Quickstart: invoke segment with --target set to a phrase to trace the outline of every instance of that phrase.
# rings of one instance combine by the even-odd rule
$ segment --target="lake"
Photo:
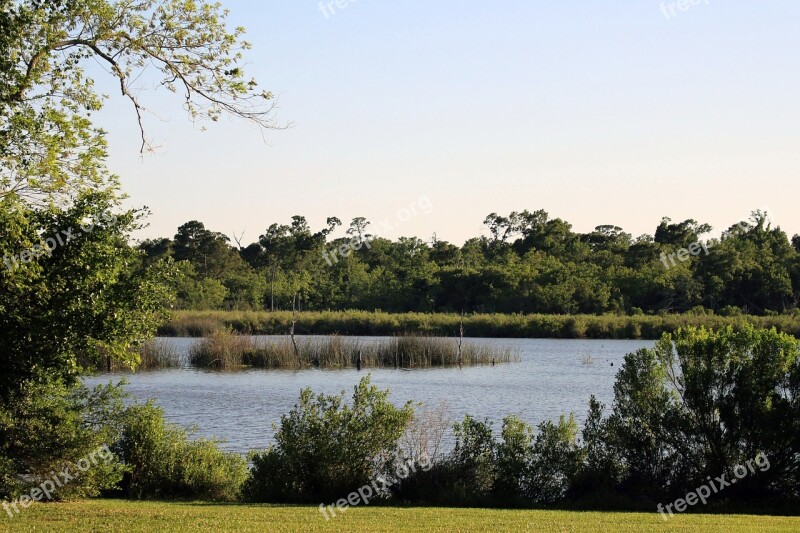
[[[348,397],[362,376],[372,374],[373,383],[382,388],[391,390],[391,400],[399,405],[410,399],[435,408],[444,400],[454,422],[469,414],[479,419],[487,418],[494,422],[497,435],[503,416],[514,414],[532,425],[573,412],[580,423],[584,420],[590,394],[609,406],[612,400],[614,380],[626,354],[643,347],[652,347],[656,341],[627,340],[518,339],[464,339],[468,342],[508,346],[518,351],[521,362],[491,366],[398,370],[391,368],[357,370],[249,370],[226,372],[185,368],[132,373],[104,373],[84,379],[89,386],[125,378],[130,382],[126,388],[136,400],[154,399],[163,408],[167,419],[185,426],[197,426],[199,436],[225,438],[224,449],[244,453],[252,449],[262,449],[272,442],[274,424],[296,404],[301,388],[310,387],[317,393],[334,394],[346,389]],[[162,340],[172,343],[184,357],[190,346],[201,339],[170,338]],[[377,337],[363,337],[364,342],[375,341]]]

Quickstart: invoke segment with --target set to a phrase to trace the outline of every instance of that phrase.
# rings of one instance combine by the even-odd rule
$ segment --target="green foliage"
[[[229,289],[224,301],[208,302],[197,299],[181,303],[184,308],[201,309],[233,308],[240,309],[372,310],[380,309],[392,312],[443,312],[544,314],[639,315],[681,313],[711,317],[718,310],[746,309],[748,314],[775,316],[791,312],[800,300],[800,254],[780,228],[770,227],[765,213],[754,211],[750,222],[739,222],[720,239],[699,240],[710,228],[691,219],[675,225],[664,219],[653,237],[645,234],[634,240],[617,226],[599,226],[587,234],[574,233],[569,224],[540,210],[533,213],[525,211],[505,217],[493,214],[486,218],[487,237],[469,239],[462,247],[434,239],[430,244],[416,238],[401,237],[394,241],[367,235],[364,217],[354,218],[346,237],[333,237],[340,220],[331,216],[326,227],[313,232],[304,216],[293,216],[291,224],[271,224],[257,242],[235,250],[224,235],[207,230],[196,220],[180,226],[174,240],[164,239],[142,244],[153,258],[175,249],[175,257],[195,265],[189,276],[195,283],[211,277]],[[638,330],[635,322],[625,336],[634,336]]]
[[[494,491],[496,495],[505,501],[514,502],[522,501],[525,490],[530,481],[530,466],[533,462],[533,448],[534,438],[532,428],[515,416],[508,416],[503,420],[502,441],[497,444],[497,478],[494,484]]]
[[[186,430],[165,421],[162,410],[151,403],[130,407],[125,414],[122,436],[115,449],[128,470],[121,487],[126,496],[139,499],[148,498],[179,498],[221,501],[233,501],[239,497],[241,487],[247,476],[246,462],[240,455],[221,451],[217,442],[200,438],[192,439]]]
[[[296,334],[378,335],[383,336],[410,334],[450,337],[458,336],[461,322],[468,337],[543,338],[613,338],[617,339],[632,338],[657,339],[664,333],[672,333],[682,327],[693,326],[714,329],[730,326],[737,329],[747,324],[762,328],[774,328],[800,338],[800,323],[795,316],[761,317],[750,315],[741,318],[712,315],[701,316],[668,314],[631,316],[611,315],[573,315],[468,314],[440,313],[397,313],[354,311],[305,311],[294,314],[290,311],[261,312],[249,311],[179,311],[171,314],[171,319],[159,328],[159,334],[166,336],[206,336],[216,331],[227,329],[243,334],[262,335],[280,335],[286,333],[287,325],[296,318]]]
[[[476,420],[470,416],[466,416],[463,421],[454,425],[455,445],[451,457],[452,466],[457,475],[456,490],[463,494],[466,499],[472,500],[489,494],[493,488],[496,475],[496,464],[497,452],[490,422]]]
[[[150,335],[165,317],[163,311],[171,296],[166,284],[173,273],[170,264],[142,265],[140,253],[127,245],[127,233],[138,227],[140,214],[134,212],[112,213],[116,202],[112,193],[94,193],[80,196],[69,208],[31,208],[10,198],[0,203],[0,254],[6,263],[0,269],[0,362],[4,370],[0,378],[0,397],[6,397],[30,379],[63,379],[73,384],[82,371],[78,359],[101,361],[111,358],[133,368],[138,362],[137,346]],[[46,246],[46,240],[57,245],[50,252]],[[26,251],[34,251],[29,261],[24,262]],[[62,244],[56,241],[55,236],[61,236]]]
[[[731,474],[735,465],[744,463],[762,453],[784,468],[749,476],[727,493],[729,497],[763,495],[773,491],[786,497],[795,497],[800,453],[797,430],[800,425],[798,405],[798,340],[773,330],[759,330],[749,326],[736,331],[729,327],[715,332],[700,328],[687,328],[663,337],[653,349],[644,349],[628,356],[617,378],[614,407],[610,421],[611,441],[618,451],[625,469],[625,483],[630,490],[641,490],[644,494],[665,491],[669,494],[680,494],[701,483],[710,475]]]
[[[156,85],[181,94],[190,118],[217,120],[223,112],[239,116],[265,127],[273,127],[269,117],[271,93],[259,90],[255,81],[244,78],[242,51],[250,47],[242,38],[244,29],[227,30],[226,13],[220,5],[203,1],[159,0],[57,0],[51,1],[27,0],[3,3],[0,43],[0,158],[0,199],[14,195],[39,204],[73,198],[76,193],[88,190],[104,190],[116,181],[105,169],[106,144],[103,131],[91,124],[91,114],[101,108],[104,101],[83,69],[87,63],[100,62],[117,81],[122,95],[130,101],[141,129],[144,109],[131,85],[146,72],[161,78]],[[147,146],[142,129],[142,148]]]
[[[616,449],[613,447],[608,420],[603,418],[604,405],[591,396],[589,403],[589,409],[582,433],[582,452],[584,460],[578,471],[574,482],[570,490],[571,496],[577,498],[586,498],[607,502],[619,483],[621,472],[621,462]]]
[[[337,396],[320,395],[315,397],[309,388],[301,392],[299,404],[287,415],[282,416],[279,429],[275,436],[276,443],[265,451],[251,454],[253,467],[245,488],[245,495],[250,501],[269,502],[313,502],[335,500],[369,483],[377,476],[386,473],[396,456],[398,441],[411,421],[413,410],[410,402],[398,409],[388,401],[388,391],[379,391],[366,376],[355,386],[351,404],[344,404],[344,392]]]
[[[554,503],[563,499],[573,484],[578,471],[583,462],[583,452],[577,444],[577,426],[572,415],[567,420],[562,415],[557,424],[547,421],[539,425],[537,435],[531,451],[532,459],[529,469],[529,481],[523,485],[523,494],[531,501],[537,503]]]
[[[53,480],[54,474],[68,467],[75,478],[52,491],[53,499],[64,499],[94,496],[105,490],[114,488],[122,477],[124,469],[117,459],[104,453],[100,460],[93,460],[91,468],[81,473],[76,466],[77,462],[94,454],[102,447],[114,445],[121,433],[122,391],[118,386],[106,385],[90,390],[80,385],[65,386],[61,381],[30,383],[0,403],[0,499],[15,498],[48,480]]]

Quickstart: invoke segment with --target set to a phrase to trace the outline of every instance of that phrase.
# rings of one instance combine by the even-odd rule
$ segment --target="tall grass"
[[[162,339],[152,339],[142,344],[138,349],[140,359],[140,363],[135,370],[150,370],[172,368],[177,368],[181,366],[181,359],[180,354],[172,342]],[[117,361],[109,359],[99,360],[91,360],[87,358],[79,358],[79,364],[84,368],[102,372],[109,371],[117,372],[131,371],[131,369]]]
[[[269,339],[258,339],[222,331],[207,337],[190,348],[190,364],[199,367],[221,369],[232,369],[244,367],[265,368],[299,368],[308,367],[331,368],[355,368],[360,364],[363,368],[377,367],[418,368],[463,365],[471,366],[514,362],[519,360],[519,355],[510,348],[499,348],[466,342],[462,345],[460,361],[456,340],[449,338],[418,336],[405,336],[366,342],[362,340],[335,335],[314,339],[297,339],[297,351],[288,337]]]
[[[176,368],[181,366],[181,360],[180,355],[176,347],[171,342],[160,339],[154,339],[145,343],[140,347],[139,352],[141,362],[138,368],[143,370],[147,370],[167,368]]]
[[[800,321],[796,315],[762,316],[730,316],[681,314],[624,316],[617,315],[472,314],[463,317],[465,333],[469,337],[626,339],[658,339],[664,333],[671,333],[681,327],[700,325],[713,330],[730,324],[737,329],[748,323],[763,328],[773,328],[800,338]],[[302,312],[297,314],[296,333],[322,335],[335,334],[369,336],[373,335],[386,336],[404,334],[447,336],[457,335],[462,318],[459,314],[391,313],[358,311],[327,312]],[[276,335],[285,334],[292,319],[291,311],[181,311],[175,313],[170,321],[158,330],[161,336],[205,336],[214,331],[227,328],[240,333],[258,335]]]

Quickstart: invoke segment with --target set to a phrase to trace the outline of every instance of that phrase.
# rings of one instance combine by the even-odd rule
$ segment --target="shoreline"
[[[463,316],[464,337],[491,338],[612,339],[655,340],[682,327],[690,326],[717,329],[730,325],[736,329],[749,323],[761,328],[773,328],[800,339],[800,318],[788,315],[766,316],[748,315],[729,317],[715,315],[683,314],[657,315],[595,315],[499,314],[472,314]],[[406,334],[458,337],[462,317],[454,313],[394,313],[359,311],[305,311],[294,314],[296,335],[388,336]],[[260,335],[287,335],[293,320],[293,312],[286,311],[175,311],[167,322],[158,328],[158,335],[164,337],[202,337],[226,328],[239,334]]]

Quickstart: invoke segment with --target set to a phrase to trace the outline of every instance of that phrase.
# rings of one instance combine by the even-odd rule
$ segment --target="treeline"
[[[289,225],[272,224],[255,243],[233,245],[227,236],[207,229],[198,221],[182,224],[173,238],[147,240],[139,244],[150,264],[169,257],[177,263],[180,272],[174,284],[178,309],[292,310],[380,310],[388,312],[417,312],[585,314],[657,314],[704,310],[722,315],[773,315],[796,310],[800,296],[800,236],[790,237],[778,227],[773,227],[764,212],[755,211],[749,221],[738,222],[723,232],[721,238],[704,238],[713,228],[691,219],[676,223],[664,217],[653,233],[634,238],[617,226],[603,225],[588,233],[574,232],[570,224],[541,210],[486,216],[484,235],[469,239],[460,247],[434,237],[429,241],[403,237],[393,241],[369,233],[370,222],[363,218],[352,219],[344,237],[332,238],[342,221],[332,216],[326,227],[314,232],[303,216],[295,216]]]

